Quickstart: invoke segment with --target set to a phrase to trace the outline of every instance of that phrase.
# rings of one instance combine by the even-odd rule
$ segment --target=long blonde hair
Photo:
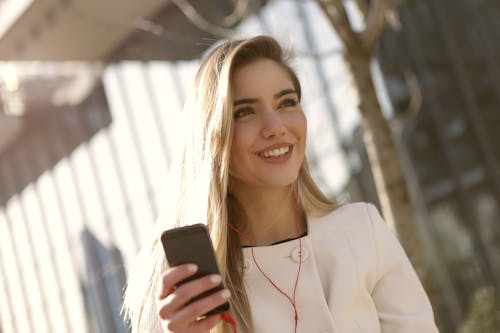
[[[258,36],[251,39],[228,41],[215,48],[203,61],[196,75],[193,89],[187,100],[183,114],[186,123],[184,141],[177,162],[172,171],[172,196],[169,200],[165,215],[159,219],[155,233],[151,240],[141,251],[137,259],[138,265],[131,270],[125,295],[124,307],[127,317],[131,321],[132,333],[161,332],[154,300],[160,277],[166,268],[165,258],[159,238],[161,231],[169,228],[206,221],[225,283],[231,292],[231,312],[237,321],[240,332],[253,332],[250,308],[243,280],[243,257],[240,239],[232,232],[228,232],[228,222],[238,215],[238,205],[229,192],[229,165],[233,123],[231,88],[232,75],[236,69],[262,58],[271,59],[284,68],[289,75],[300,100],[301,88],[297,76],[288,63],[288,58],[276,40],[267,36]],[[299,181],[299,204],[303,214],[319,216],[324,215],[335,209],[336,204],[327,199],[314,183],[304,162],[301,169]],[[222,324],[214,328],[213,332],[228,332],[228,328]]]

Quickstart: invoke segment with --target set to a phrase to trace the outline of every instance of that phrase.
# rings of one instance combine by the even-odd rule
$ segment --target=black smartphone
[[[162,233],[161,239],[168,264],[172,267],[184,264],[191,263],[196,264],[198,268],[197,272],[193,275],[179,283],[179,285],[210,274],[220,274],[220,270],[216,258],[215,253],[207,228],[204,224],[195,224],[191,225],[167,230]],[[191,299],[189,303],[193,302],[225,288],[222,281],[221,284]],[[229,303],[227,302],[210,311],[205,314],[206,316],[223,312],[229,310]]]

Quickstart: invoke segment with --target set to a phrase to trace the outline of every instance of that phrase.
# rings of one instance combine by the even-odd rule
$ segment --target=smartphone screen
[[[220,274],[212,243],[205,225],[201,224],[187,226],[168,230],[162,233],[161,239],[169,266],[176,266],[189,263],[195,263],[198,267],[198,271],[192,276],[181,282],[180,284],[211,274]],[[224,288],[223,282],[220,285],[197,296],[189,301],[193,302]],[[226,303],[206,313],[209,315],[226,311],[229,309],[229,303]]]

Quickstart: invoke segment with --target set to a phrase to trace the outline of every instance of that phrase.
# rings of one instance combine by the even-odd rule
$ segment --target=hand
[[[176,285],[196,272],[198,266],[191,264],[187,264],[170,268],[161,277],[159,292],[157,298],[157,307],[164,332],[181,333],[203,333],[207,332],[221,321],[221,314],[211,315],[199,320],[205,313],[228,301],[230,295],[227,289],[222,290],[187,305],[190,299],[200,294],[217,286],[221,283],[221,277],[218,275],[209,275],[183,284],[176,288]]]

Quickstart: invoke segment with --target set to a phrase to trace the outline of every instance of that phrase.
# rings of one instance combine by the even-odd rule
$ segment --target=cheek
[[[247,152],[250,150],[255,139],[255,127],[251,124],[239,124],[233,128],[233,134],[231,152],[232,155],[243,155],[243,152]]]
[[[238,150],[236,146],[234,144],[230,152],[230,168],[232,168],[236,165],[238,165],[238,163],[240,160],[241,159],[238,153]]]
[[[233,134],[232,144],[230,152],[230,163],[229,167],[231,172],[238,172],[238,170],[244,162],[244,153],[247,149],[245,143],[245,137],[242,131],[235,128]]]
[[[298,114],[294,122],[294,130],[296,134],[301,140],[305,142],[307,133],[307,121],[304,114],[301,112],[302,113]]]
[[[235,167],[237,168],[239,158],[237,155],[237,143],[233,138],[232,146],[230,152],[230,156],[229,171],[232,173],[234,171]]]
[[[304,137],[304,140],[307,133],[307,119],[306,119],[304,114],[303,113],[302,129]]]
[[[304,158],[306,148],[307,126],[307,122],[305,117],[302,113],[302,116],[297,119],[294,125],[294,134],[298,140],[299,155],[303,158]]]

